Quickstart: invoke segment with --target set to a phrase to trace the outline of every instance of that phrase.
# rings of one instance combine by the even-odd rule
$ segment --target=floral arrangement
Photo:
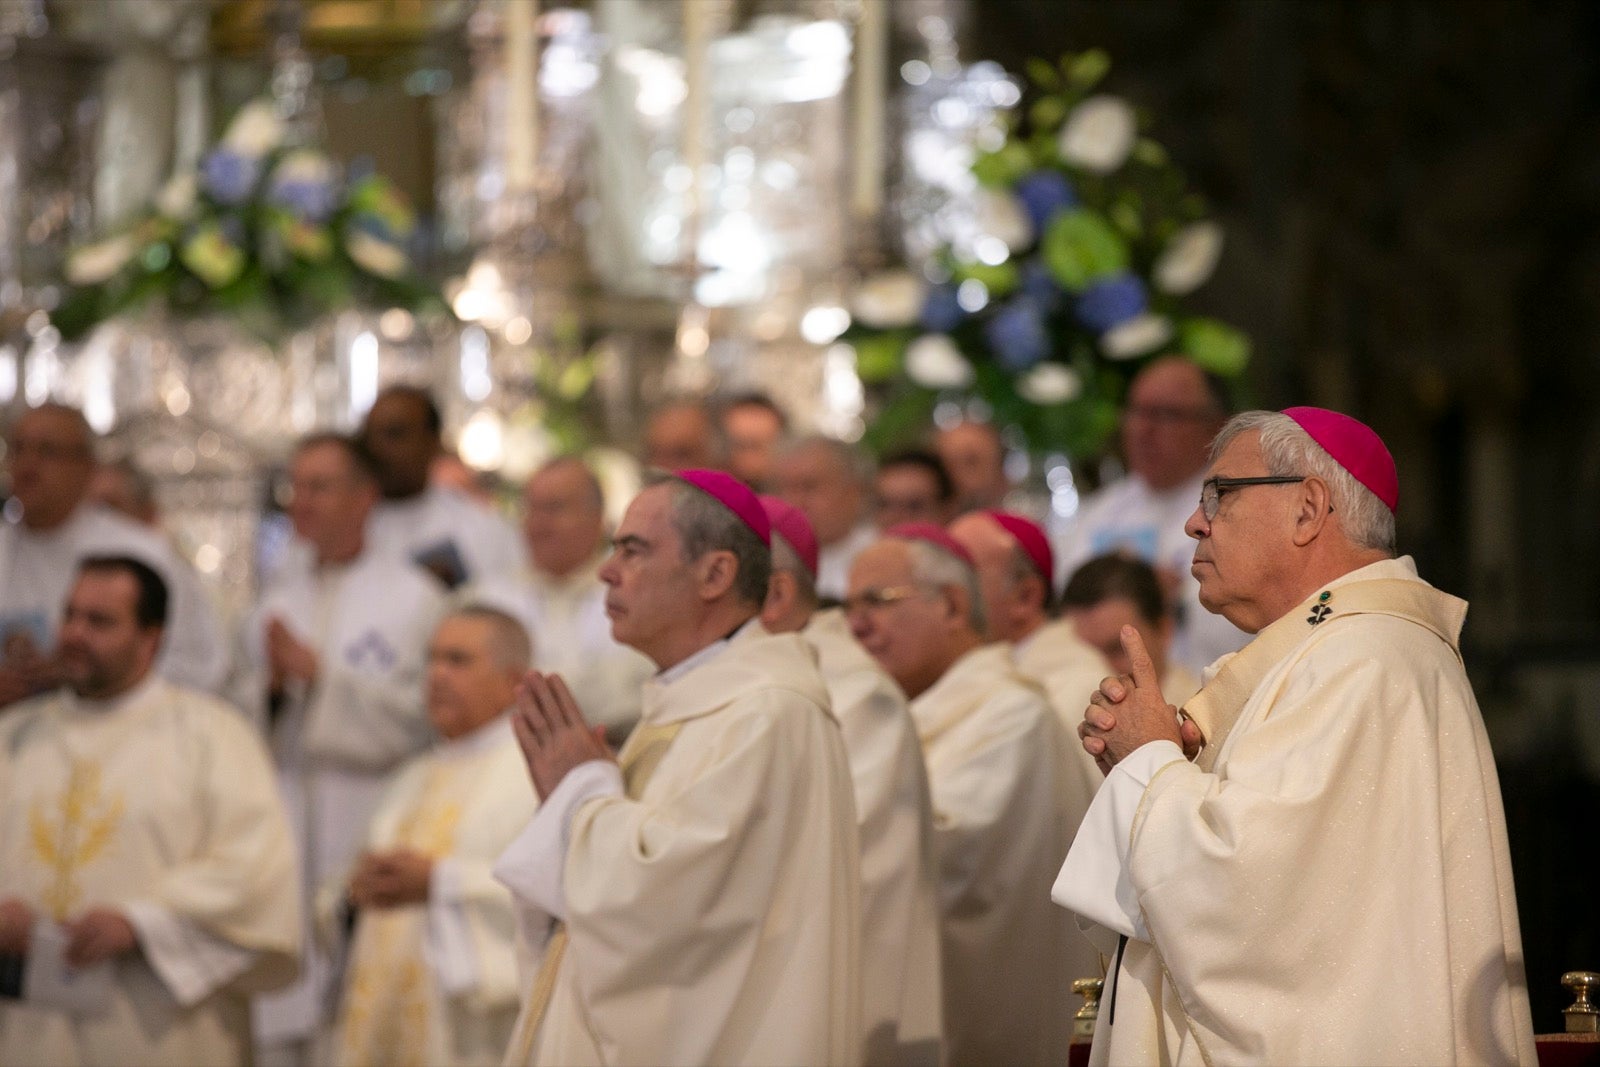
[[[1004,142],[972,164],[979,185],[971,234],[953,241],[919,272],[894,269],[865,279],[852,298],[852,325],[841,338],[856,349],[858,372],[882,404],[868,436],[879,447],[891,444],[923,425],[939,400],[983,400],[999,424],[1018,428],[1035,451],[1062,451],[1082,459],[1099,451],[1112,435],[1129,378],[1150,357],[1178,351],[1223,377],[1238,376],[1251,356],[1248,337],[1223,322],[1187,311],[1184,300],[1210,277],[1222,252],[1222,233],[1160,144],[1141,131],[1139,118],[1128,101],[1095,90],[1111,66],[1103,51],[1065,56],[1058,66],[1039,59],[1028,63],[1031,105],[1009,118]]]
[[[438,291],[414,275],[406,245],[414,229],[414,216],[399,191],[379,175],[347,180],[335,162],[313,147],[295,143],[271,99],[257,99],[240,110],[217,145],[193,171],[173,176],[141,216],[113,236],[69,252],[64,270],[68,288],[51,318],[66,340],[77,339],[103,320],[158,302],[177,315],[225,314],[269,342],[325,313],[356,303],[413,310],[448,309]]]

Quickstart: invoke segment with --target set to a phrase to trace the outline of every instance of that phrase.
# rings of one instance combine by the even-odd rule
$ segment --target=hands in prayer
[[[121,912],[107,908],[94,908],[63,924],[69,935],[66,957],[67,963],[74,967],[86,967],[133,951],[137,945],[137,938],[133,927]]]
[[[512,715],[512,724],[540,800],[547,798],[571,770],[585,762],[597,759],[614,760],[614,754],[604,739],[604,727],[587,725],[570,691],[560,675],[529,672],[516,691],[516,707]]]
[[[19,899],[12,897],[0,902],[0,954],[25,956],[29,952],[34,915],[30,907]]]
[[[1131,626],[1124,626],[1120,634],[1121,642],[1130,659],[1132,674],[1105,678],[1093,696],[1078,730],[1084,749],[1092,756],[1105,774],[1135,749],[1151,741],[1166,739],[1179,744],[1191,761],[1204,744],[1204,736],[1191,720],[1178,721],[1177,708],[1164,700],[1151,658],[1137,630]]]
[[[274,617],[268,623],[266,629],[266,649],[270,667],[272,687],[276,690],[289,680],[300,680],[309,684],[315,681],[318,673],[319,661],[316,652],[308,645],[299,641],[279,618]]]
[[[347,888],[350,901],[359,908],[384,908],[424,903],[428,900],[434,861],[432,857],[410,849],[401,848],[383,852],[367,852],[360,857]]]

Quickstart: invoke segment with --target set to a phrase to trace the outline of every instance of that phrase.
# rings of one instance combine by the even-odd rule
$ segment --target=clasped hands
[[[559,675],[530,671],[516,690],[512,725],[540,800],[545,800],[572,769],[591,760],[615,760],[615,755],[605,739],[604,727],[588,725],[569,688]]]
[[[362,853],[347,885],[347,893],[351,903],[360,908],[385,908],[424,903],[428,900],[434,861],[432,857],[409,848],[398,848],[387,851]]]
[[[85,967],[134,951],[137,946],[137,938],[133,926],[122,913],[113,909],[101,907],[88,909],[76,917],[61,924],[69,936],[65,962],[74,967]],[[29,906],[16,898],[9,898],[0,903],[0,953],[27,956],[31,947],[31,933],[36,916]]]
[[[1204,737],[1197,725],[1186,718],[1180,722],[1177,709],[1162,696],[1153,662],[1137,630],[1131,626],[1124,626],[1120,634],[1121,642],[1130,659],[1131,671],[1129,675],[1105,678],[1091,697],[1078,733],[1084,748],[1095,759],[1103,774],[1109,774],[1112,768],[1136,749],[1152,741],[1171,740],[1182,748],[1186,757],[1192,760],[1204,744]]]

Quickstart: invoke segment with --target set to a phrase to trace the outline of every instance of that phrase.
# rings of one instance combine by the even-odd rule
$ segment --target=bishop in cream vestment
[[[1118,764],[1093,808],[1057,884],[1056,899],[1102,925],[1104,947],[1126,936],[1118,975],[1108,980],[1093,1051],[1093,1063],[1535,1064],[1506,834],[1494,765],[1477,705],[1460,661],[1458,638],[1467,605],[1422,582],[1408,558],[1376,562],[1346,575],[1261,631],[1243,651],[1219,662],[1204,689],[1184,706],[1208,738],[1198,762],[1188,762],[1170,741],[1149,742]],[[1131,837],[1114,827],[1131,814]]]
[[[139,952],[116,959],[109,1009],[100,1015],[78,1016],[24,1002],[0,1001],[0,1065],[220,1067],[248,1062],[251,1045],[247,993],[280,986],[293,977],[300,936],[296,867],[290,835],[264,747],[238,712],[215,699],[151,677],[109,701],[89,701],[64,690],[17,705],[0,718],[0,899],[18,897],[38,915],[60,923],[98,905],[122,911],[137,933]]]
[[[519,1006],[511,895],[491,876],[493,862],[533,815],[535,804],[508,719],[503,716],[467,735],[444,741],[400,771],[377,810],[367,844],[370,851],[410,848],[434,858],[428,903],[360,911],[347,966],[335,1051],[336,1062],[347,1067],[457,1067],[500,1062]]]
[[[802,633],[815,651],[845,743],[853,783],[861,846],[863,1022],[867,1035],[867,1064],[939,1064],[942,1034],[941,957],[932,813],[926,767],[903,692],[854,640],[844,618],[837,609],[815,613]]]
[[[966,653],[910,705],[926,759],[934,809],[943,924],[946,1048],[950,1064],[1064,1064],[1072,1025],[1068,999],[1073,972],[1070,952],[1080,937],[1067,915],[1049,903],[1050,884],[1073,835],[1069,798],[1070,755],[1063,727],[1040,693],[1015,672],[1009,646],[998,642]]]
[[[716,642],[646,684],[641,722],[619,755],[624,791],[581,801],[571,821],[561,884],[552,892],[529,892],[552,868],[538,838],[564,800],[558,789],[496,868],[523,906],[521,922],[540,959],[506,1063],[574,1066],[606,1064],[853,1064],[861,1060],[858,851],[849,768],[809,646],[798,635],[770,635],[748,623],[730,640]],[[551,906],[565,910],[565,922],[552,923]],[[598,762],[570,773],[564,787]]]

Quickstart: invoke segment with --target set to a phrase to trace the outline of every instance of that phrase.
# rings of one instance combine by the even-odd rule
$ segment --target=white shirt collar
[[[726,649],[732,639],[753,625],[759,626],[759,615],[742,625],[730,636],[713,642],[671,667],[658,673],[654,680],[662,684],[670,683],[712,660]]]

